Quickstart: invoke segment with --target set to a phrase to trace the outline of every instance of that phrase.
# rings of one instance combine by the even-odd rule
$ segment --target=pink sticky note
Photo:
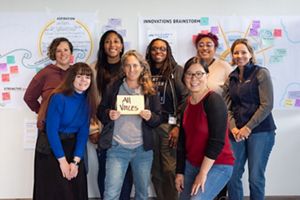
[[[70,60],[70,64],[74,64],[74,57],[75,56],[71,55]]]
[[[2,95],[2,100],[5,101],[11,100],[11,97],[9,92],[3,92]]]
[[[13,74],[18,74],[19,73],[19,69],[18,66],[11,66],[10,69],[10,73]]]
[[[2,82],[9,82],[10,81],[10,77],[9,74],[2,74]]]
[[[201,33],[204,34],[208,34],[210,32],[207,30],[201,30]]]
[[[282,37],[282,30],[280,29],[274,29],[274,32],[273,33],[274,37]]]
[[[195,42],[197,37],[197,35],[192,35],[192,41]]]

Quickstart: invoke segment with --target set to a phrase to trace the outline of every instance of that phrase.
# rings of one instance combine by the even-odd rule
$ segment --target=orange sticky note
[[[18,74],[19,73],[19,69],[18,66],[11,66],[10,69],[10,73],[13,74]]]
[[[11,97],[9,92],[3,92],[2,95],[2,100],[5,101],[11,100]]]
[[[8,74],[2,74],[2,78],[1,76],[2,80],[2,82],[9,82],[10,80],[10,75]]]

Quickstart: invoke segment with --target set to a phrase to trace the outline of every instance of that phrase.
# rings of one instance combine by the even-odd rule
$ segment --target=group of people
[[[85,148],[88,140],[98,145],[96,149],[99,164],[98,185],[101,198],[105,200],[129,200],[133,184],[135,188],[135,200],[148,200],[148,190],[151,180],[155,190],[157,200],[187,200],[192,199],[211,200],[226,195],[226,184],[228,191],[228,198],[234,200],[242,200],[244,194],[241,180],[246,161],[248,161],[250,192],[250,199],[260,200],[264,199],[265,173],[269,155],[274,144],[276,127],[271,113],[273,105],[273,89],[269,71],[265,68],[257,65],[253,48],[247,39],[238,39],[231,45],[232,65],[214,57],[219,44],[217,36],[211,33],[205,34],[201,33],[195,38],[196,55],[188,60],[182,68],[174,58],[168,41],[158,38],[152,40],[147,47],[145,58],[135,50],[124,51],[124,44],[122,36],[114,30],[109,30],[103,34],[100,40],[96,63],[90,65],[80,62],[70,66],[70,60],[73,50],[71,42],[65,38],[55,38],[48,48],[48,56],[54,62],[40,71],[34,76],[25,93],[24,99],[30,109],[38,114],[38,136],[35,153],[33,200],[76,199],[81,200],[88,199],[85,159],[86,160]],[[137,115],[122,115],[116,106],[118,95],[141,96],[144,100],[144,107]]]

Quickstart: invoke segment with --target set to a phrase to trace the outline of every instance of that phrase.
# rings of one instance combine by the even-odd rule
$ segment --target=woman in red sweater
[[[176,187],[180,194],[180,200],[186,200],[190,199],[197,200],[211,200],[219,193],[231,177],[234,161],[233,153],[231,149],[228,135],[227,120],[227,111],[225,103],[220,95],[210,90],[207,86],[207,79],[208,73],[204,67],[200,64],[199,58],[195,57],[187,61],[185,65],[182,80],[190,92],[190,96],[187,100],[187,104],[181,119],[181,125],[177,150]]]

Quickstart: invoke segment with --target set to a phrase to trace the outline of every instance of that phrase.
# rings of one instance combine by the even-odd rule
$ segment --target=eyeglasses
[[[191,78],[194,77],[198,79],[201,79],[202,78],[205,73],[206,75],[206,73],[199,71],[198,71],[194,73],[188,72],[187,72],[184,74],[185,78],[189,79],[193,79]]]
[[[214,47],[214,43],[210,42],[207,43],[201,42],[199,44],[198,42],[198,47],[201,48],[207,47],[208,48],[213,48]]]
[[[165,47],[157,47],[153,46],[152,48],[151,46],[151,51],[153,51],[158,52],[156,51],[166,52],[167,50],[167,48]]]

